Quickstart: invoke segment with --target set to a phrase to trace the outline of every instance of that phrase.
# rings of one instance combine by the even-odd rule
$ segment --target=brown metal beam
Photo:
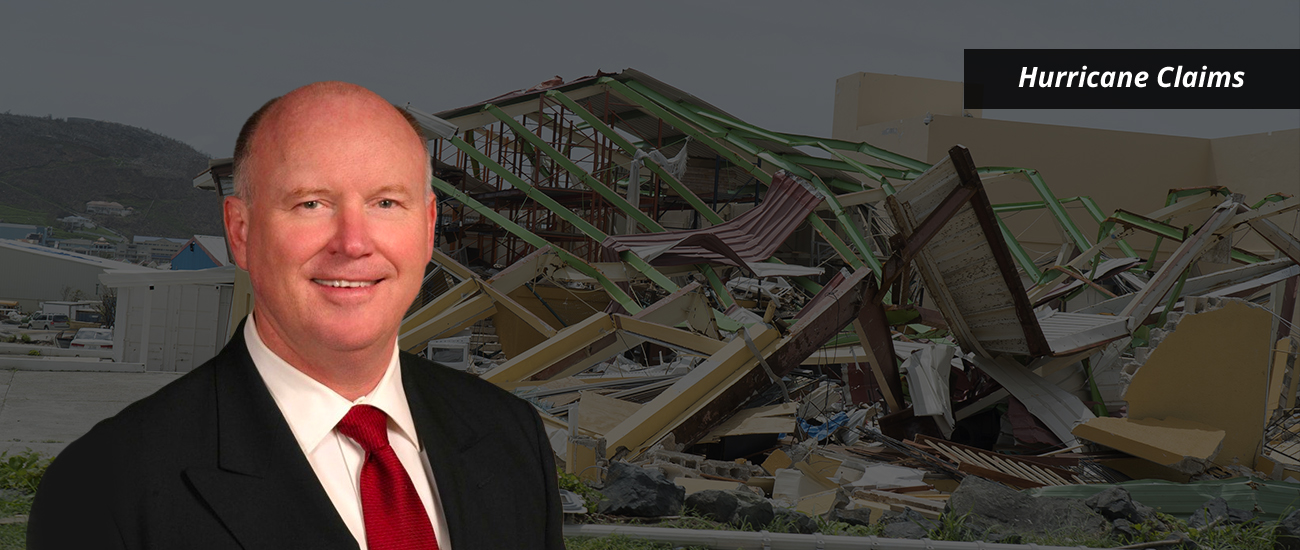
[[[1038,357],[1051,354],[1051,349],[1040,326],[1022,282],[1006,241],[1002,238],[998,220],[980,180],[978,172],[969,152],[965,147],[958,145],[950,149],[949,155],[960,178],[963,186],[972,186],[976,188],[976,192],[971,201],[974,213],[985,235],[991,252],[1011,296],[1016,314],[1024,333],[1030,357]]]

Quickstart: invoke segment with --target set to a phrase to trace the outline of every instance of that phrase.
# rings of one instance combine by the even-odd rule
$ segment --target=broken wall
[[[1185,315],[1151,352],[1149,358],[1133,375],[1125,396],[1129,404],[1129,419],[1179,419],[1213,426],[1226,432],[1222,448],[1213,462],[1226,466],[1236,461],[1252,468],[1259,449],[1264,427],[1269,361],[1272,345],[1271,312],[1239,300],[1224,300],[1221,308]]]

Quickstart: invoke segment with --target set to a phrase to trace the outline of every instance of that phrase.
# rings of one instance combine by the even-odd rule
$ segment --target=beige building
[[[1119,208],[1143,215],[1164,206],[1169,189],[1220,186],[1245,195],[1247,204],[1253,204],[1272,192],[1300,196],[1300,129],[1208,139],[984,119],[980,111],[962,111],[962,83],[860,72],[840,78],[836,83],[833,138],[862,141],[929,163],[938,162],[954,144],[966,145],[978,165],[1037,169],[1058,199],[1090,195],[1107,216]],[[1039,209],[1002,216],[1032,255],[1054,254],[1063,238],[1048,214]],[[993,204],[1042,200],[1026,178],[1020,176],[987,180],[990,198]],[[1072,218],[1089,240],[1096,242],[1098,225],[1078,202],[1065,204]],[[1251,231],[1240,231],[1236,246],[1271,258],[1274,249]],[[1300,235],[1300,218],[1293,212],[1273,218],[1281,228]],[[1141,254],[1149,254],[1154,239],[1143,234],[1128,240]],[[1201,222],[1205,212],[1176,220],[1176,226]],[[1161,253],[1171,252],[1176,245],[1162,244]]]

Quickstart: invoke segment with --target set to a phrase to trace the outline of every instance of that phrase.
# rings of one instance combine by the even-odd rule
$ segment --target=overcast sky
[[[414,2],[302,2],[300,7],[277,7],[267,2],[224,1],[182,6],[182,2],[14,2],[0,10],[0,110],[17,114],[89,117],[143,127],[186,142],[215,157],[229,156],[240,124],[263,102],[307,82],[344,79],[369,87],[391,101],[433,112],[469,104],[561,75],[564,79],[634,67],[756,124],[776,130],[830,136],[835,79],[861,71],[961,81],[963,48],[1300,48],[1300,3],[1296,1],[1062,2],[675,1],[643,2],[434,1]],[[985,110],[985,117],[1205,137],[1217,137],[1300,127],[1300,110],[1150,111],[1037,111]]]

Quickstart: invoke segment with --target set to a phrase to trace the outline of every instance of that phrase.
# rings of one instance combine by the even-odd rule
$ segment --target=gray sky
[[[963,48],[1300,48],[1300,1],[1058,2],[676,1],[622,3],[607,1],[479,1],[454,2],[314,2],[311,7],[280,7],[240,1],[212,2],[192,7],[176,2],[18,2],[0,9],[0,109],[17,114],[89,117],[134,125],[180,139],[213,156],[229,156],[240,124],[264,101],[310,81],[337,79],[365,85],[392,101],[433,112],[469,104],[560,75],[567,80],[596,72],[637,68],[760,126],[783,131],[830,136],[835,79],[861,71],[960,81]],[[1203,137],[1217,137],[1300,127],[1300,110],[1148,111],[1037,111],[985,110],[985,117]]]

